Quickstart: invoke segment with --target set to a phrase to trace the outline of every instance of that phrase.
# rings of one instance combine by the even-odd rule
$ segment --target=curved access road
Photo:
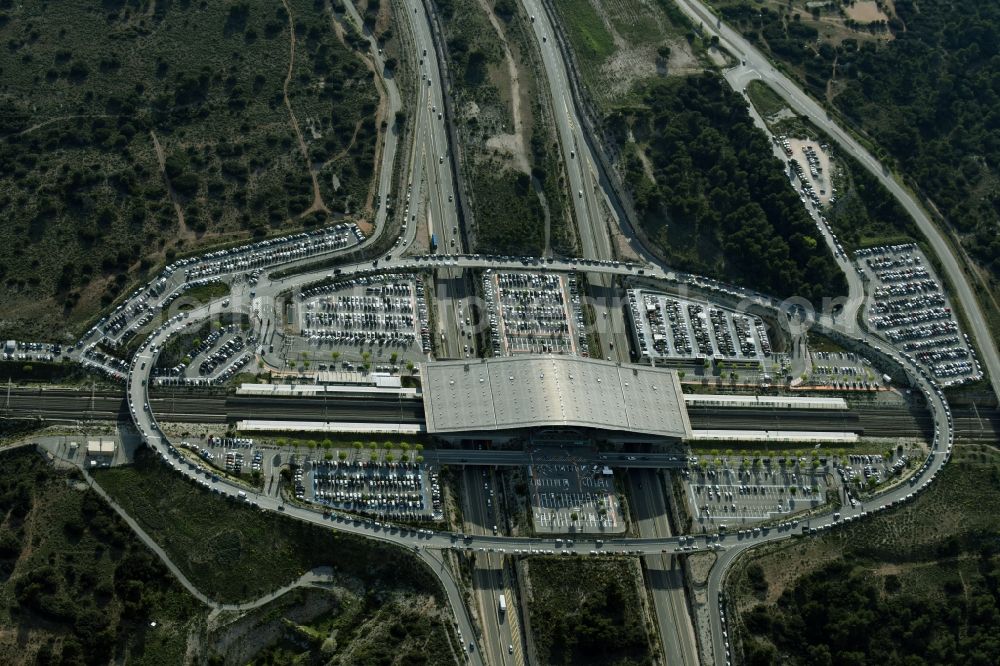
[[[974,291],[950,244],[913,194],[896,180],[889,169],[872,156],[852,135],[838,125],[820,105],[771,63],[766,56],[752,45],[740,34],[724,23],[700,0],[675,0],[678,6],[696,25],[700,24],[708,34],[718,36],[720,44],[741,60],[737,71],[765,81],[798,113],[808,117],[813,124],[828,134],[846,152],[867,168],[897,200],[912,218],[938,258],[957,300],[961,305],[988,372],[991,385],[996,395],[1000,397],[1000,358],[989,327]]]
[[[218,299],[160,326],[142,343],[132,361],[127,374],[127,399],[132,418],[143,440],[173,469],[188,476],[193,481],[236,500],[250,502],[264,510],[281,512],[296,519],[372,538],[382,539],[412,550],[433,568],[441,581],[456,614],[459,630],[469,642],[468,657],[475,663],[481,663],[480,650],[476,647],[472,622],[462,594],[452,574],[435,551],[457,549],[518,554],[575,554],[626,553],[634,555],[728,549],[727,562],[746,548],[765,541],[790,537],[789,531],[773,530],[751,535],[711,535],[613,539],[606,542],[578,540],[571,546],[558,545],[554,539],[494,536],[474,536],[415,530],[285,503],[283,499],[261,495],[255,490],[218,476],[210,469],[183,458],[180,453],[162,433],[148,404],[147,383],[160,350],[172,335],[222,312],[224,299]],[[831,329],[868,353],[880,355],[889,362],[901,366],[914,386],[925,394],[935,422],[933,451],[910,484],[889,491],[861,507],[812,518],[809,526],[813,531],[834,527],[839,520],[851,520],[911,498],[913,493],[927,486],[948,458],[953,440],[951,413],[942,393],[925,373],[879,339],[850,330]],[[713,643],[715,656],[722,664],[728,647],[719,616],[713,615]],[[710,596],[716,604],[726,564],[716,569],[716,579],[710,586]],[[748,293],[727,291],[718,283],[697,283],[737,298]],[[370,264],[342,268],[341,276],[370,271]],[[758,295],[751,302],[763,307],[776,308],[773,299]]]

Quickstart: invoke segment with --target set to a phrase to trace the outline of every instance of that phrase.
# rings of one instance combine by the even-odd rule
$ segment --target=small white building
[[[109,466],[114,456],[116,449],[116,442],[112,439],[100,438],[102,439],[91,440],[87,442],[87,455],[90,467],[105,466]]]

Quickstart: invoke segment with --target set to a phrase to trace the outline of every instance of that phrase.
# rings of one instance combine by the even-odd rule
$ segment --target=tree
[[[344,461],[347,459],[348,455],[345,451],[341,451],[338,453],[338,457],[340,461]]]

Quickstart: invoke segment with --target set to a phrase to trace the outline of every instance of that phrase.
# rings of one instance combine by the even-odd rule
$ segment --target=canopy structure
[[[691,431],[677,373],[671,369],[626,365],[594,359],[563,355],[539,355],[425,363],[421,370],[426,426],[429,433],[477,432],[542,427],[574,427],[652,435],[683,440]]]

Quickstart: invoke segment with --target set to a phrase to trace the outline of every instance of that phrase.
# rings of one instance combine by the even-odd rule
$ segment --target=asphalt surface
[[[699,663],[696,638],[685,596],[685,582],[679,556],[661,553],[644,557],[659,632],[663,645],[666,664],[674,665],[695,666]],[[651,538],[670,537],[672,533],[667,512],[667,503],[658,473],[652,469],[636,469],[629,472],[630,495],[640,536]]]
[[[565,65],[554,45],[549,19],[536,0],[524,0],[525,9],[536,16],[534,32],[540,43],[572,197],[586,260],[549,260],[491,259],[473,256],[447,256],[382,259],[379,269],[481,267],[571,271],[603,274],[598,283],[615,275],[643,277],[658,285],[679,285],[722,302],[730,301],[774,311],[782,306],[773,297],[660,267],[640,246],[643,265],[616,265],[610,258],[610,243],[598,203],[596,159],[580,133],[582,127],[572,101]],[[720,605],[719,593],[727,567],[745,549],[762,542],[791,537],[790,532],[773,529],[755,536],[724,535],[715,540],[704,536],[658,536],[631,539],[577,540],[573,546],[558,548],[552,539],[476,535],[468,539],[442,532],[422,534],[406,529],[316,512],[263,494],[254,498],[263,510],[278,511],[293,518],[399,544],[413,551],[437,572],[455,612],[459,629],[467,639],[476,635],[455,578],[440,560],[441,548],[481,548],[508,553],[570,552],[578,555],[612,552],[651,555],[723,548],[709,581],[709,598],[714,608]],[[147,412],[146,381],[160,347],[172,334],[229,310],[265,317],[279,313],[275,305],[278,295],[329,275],[329,269],[310,268],[317,256],[284,263],[280,268],[299,267],[300,274],[279,280],[265,274],[254,290],[237,278],[239,272],[222,278],[235,283],[230,307],[219,301],[202,306],[152,332],[132,360],[127,382],[128,412],[146,443],[174,470],[233,497],[243,488],[225,480],[210,481],[203,469],[181,464],[176,449],[160,432],[155,418],[157,403]],[[912,214],[936,251],[968,317],[995,390],[1000,384],[1000,364],[988,330],[970,287],[949,248],[919,205],[850,137],[825,118],[824,112],[727,27],[718,26],[723,47],[747,55],[747,67],[773,83],[783,97],[815,122],[876,175]],[[839,522],[832,513],[811,518],[805,527],[819,531],[891,506],[927,486],[950,455],[954,432],[950,409],[925,374],[883,342],[856,329],[853,323],[819,319],[817,328],[865,353],[884,357],[904,370],[913,386],[926,396],[936,432],[931,456],[912,482],[880,495],[855,509],[841,508]],[[435,206],[439,210],[438,224],[455,214],[455,207],[444,204],[451,173],[434,168],[434,154],[447,146],[445,126],[443,122],[416,129],[415,140],[430,156],[430,168],[425,168],[431,224],[435,224]],[[729,648],[718,611],[712,614],[712,658],[719,664],[727,663]],[[709,35],[717,28],[704,6],[694,0],[678,0],[684,12],[707,18]],[[379,194],[391,189],[392,170],[388,153],[382,155]],[[430,32],[419,6],[414,6],[413,31],[430,39]],[[343,276],[372,271],[371,262],[341,265]],[[443,99],[432,78],[428,100],[433,111]],[[635,466],[682,465],[684,461],[628,461]],[[361,247],[369,247],[388,225],[380,224]],[[481,650],[476,648],[467,654],[472,663],[482,663]],[[357,248],[321,253],[326,257],[359,252]],[[171,276],[170,288],[177,287],[180,271]],[[437,167],[447,164],[446,155],[437,154]]]
[[[598,162],[584,133],[585,127],[575,106],[568,71],[557,43],[554,29],[549,16],[540,0],[520,0],[527,14],[532,17],[531,26],[539,50],[547,81],[553,117],[562,154],[563,165],[569,182],[569,194],[577,224],[579,241],[583,257],[592,259],[613,260],[616,254],[612,246],[605,217]],[[598,301],[596,326],[603,329],[601,337],[602,350],[590,350],[591,356],[629,362],[627,332],[620,307],[608,307],[608,303]],[[614,282],[608,275],[587,275],[594,293],[611,293]],[[609,215],[616,228],[622,226],[614,210],[609,206]]]
[[[697,0],[676,0],[679,7],[697,24],[701,24],[708,35],[717,35],[721,45],[742,60],[736,71],[726,78],[736,82],[740,91],[750,79],[757,78],[767,82],[789,105],[798,114],[808,117],[811,122],[826,133],[845,151],[865,167],[896,199],[912,218],[933,249],[941,263],[945,277],[950,283],[954,297],[960,303],[980,352],[980,358],[986,367],[994,394],[1000,397],[1000,359],[991,331],[968,279],[948,241],[913,194],[896,180],[891,171],[877,160],[849,133],[838,125],[818,103],[775,67],[767,58],[740,34],[718,19],[705,4]]]
[[[484,551],[475,551],[473,557],[472,587],[479,609],[480,622],[483,633],[480,643],[487,656],[487,662],[494,666],[523,665],[522,652],[519,648],[516,654],[507,648],[522,644],[519,637],[512,628],[520,610],[515,603],[510,584],[510,578],[503,553]],[[499,523],[497,488],[494,477],[490,470],[466,467],[463,476],[463,513],[465,534],[484,535],[492,534],[492,527]],[[499,608],[499,598],[504,594],[507,610],[501,614]]]

